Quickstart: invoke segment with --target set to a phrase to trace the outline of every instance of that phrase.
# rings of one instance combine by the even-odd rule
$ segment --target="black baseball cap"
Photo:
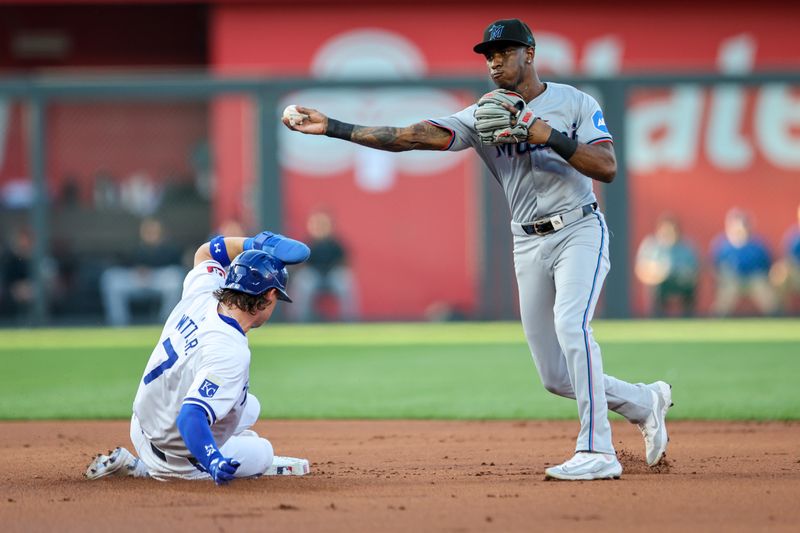
[[[535,47],[535,41],[531,31],[527,24],[518,19],[501,19],[492,23],[484,30],[483,37],[483,41],[473,47],[474,52],[482,54],[492,45],[499,43],[515,44],[520,46]]]

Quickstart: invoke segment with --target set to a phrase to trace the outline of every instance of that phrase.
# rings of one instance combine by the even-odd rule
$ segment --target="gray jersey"
[[[525,223],[550,214],[559,213],[596,201],[592,186],[592,180],[579,172],[547,146],[524,143],[487,146],[482,144],[474,127],[474,113],[477,103],[453,115],[430,121],[434,125],[450,130],[453,135],[449,150],[462,150],[472,146],[504,189],[514,222]],[[555,129],[584,144],[612,141],[599,105],[591,96],[569,85],[548,82],[545,90],[528,104],[535,114]]]
[[[520,224],[550,215],[565,212],[596,201],[591,179],[579,172],[549,147],[525,143],[488,146],[482,144],[474,126],[475,104],[453,115],[429,122],[452,132],[449,150],[475,149],[505,191],[512,215],[511,229],[514,236],[514,259],[523,328],[543,384],[551,392],[577,400],[581,427],[575,450],[615,454],[607,410],[612,409],[634,423],[645,423],[652,409],[654,393],[643,385],[627,383],[604,374],[600,349],[593,337],[590,325],[604,279],[610,268],[607,230],[601,213],[593,212],[545,236],[527,234]],[[611,141],[600,107],[592,97],[568,85],[549,83],[544,91],[527,105],[552,127],[580,143],[591,144]]]

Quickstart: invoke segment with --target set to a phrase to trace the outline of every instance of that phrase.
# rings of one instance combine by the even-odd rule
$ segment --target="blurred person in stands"
[[[778,301],[768,278],[771,264],[770,254],[763,240],[753,235],[751,222],[746,213],[739,209],[731,209],[725,216],[725,231],[715,239],[712,245],[713,262],[717,277],[717,291],[713,311],[718,316],[727,316],[732,314],[743,295],[748,295],[761,314],[771,315],[777,311]]]
[[[784,302],[784,307],[787,312],[791,312],[791,300],[793,295],[800,295],[800,205],[798,205],[797,212],[797,223],[792,225],[787,231],[783,240],[783,257],[774,264],[770,272],[770,279],[779,292]]]
[[[697,253],[687,240],[682,239],[680,227],[676,218],[669,214],[664,214],[658,221],[654,232],[644,238],[638,249],[635,266],[635,275],[650,291],[652,314],[658,317],[666,316],[671,302],[676,302],[682,316],[687,317],[693,315],[699,268]]]
[[[8,243],[8,249],[2,253],[0,260],[0,274],[2,278],[2,284],[0,288],[0,313],[4,316],[14,316],[18,317],[28,314],[31,310],[35,295],[33,277],[33,237],[29,229],[20,227],[15,229],[10,236]]]
[[[243,225],[236,219],[231,218],[225,220],[220,224],[218,229],[218,233],[224,237],[232,237],[249,233],[245,231]]]
[[[353,274],[347,262],[347,249],[335,235],[333,220],[327,212],[319,210],[311,213],[307,221],[307,230],[309,236],[306,240],[311,250],[311,256],[302,267],[294,275],[294,305],[291,310],[293,320],[307,322],[316,318],[315,307],[317,303],[317,298],[323,294],[332,294],[338,303],[339,319],[347,321],[356,320],[358,315],[355,283]]]
[[[130,302],[155,297],[160,300],[159,319],[164,321],[180,298],[184,273],[181,264],[181,251],[166,241],[162,225],[157,219],[145,218],[140,225],[140,242],[127,267],[112,267],[103,272],[100,281],[101,293],[108,323],[114,326],[124,326],[131,322]]]

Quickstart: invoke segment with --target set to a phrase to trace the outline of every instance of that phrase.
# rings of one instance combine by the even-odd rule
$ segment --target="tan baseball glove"
[[[527,106],[522,96],[515,92],[503,89],[497,89],[482,96],[474,113],[475,127],[483,144],[490,145],[525,142],[528,137],[528,130],[538,118]]]

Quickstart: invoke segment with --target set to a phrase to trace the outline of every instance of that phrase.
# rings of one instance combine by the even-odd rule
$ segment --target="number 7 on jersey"
[[[163,374],[164,371],[172,367],[178,361],[178,353],[175,351],[169,338],[167,338],[162,344],[163,347],[167,354],[167,359],[154,368],[144,376],[143,382],[146,385],[153,381]]]

